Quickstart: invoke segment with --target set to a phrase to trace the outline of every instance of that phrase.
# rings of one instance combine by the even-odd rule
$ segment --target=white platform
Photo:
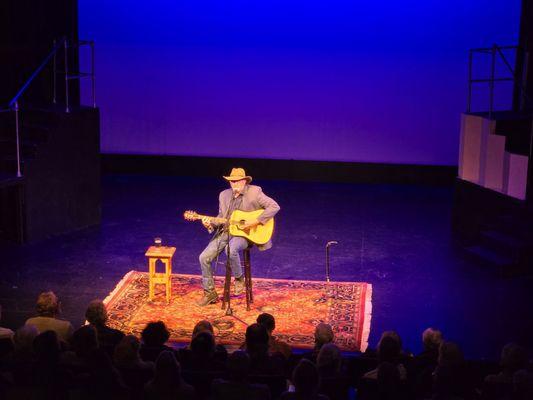
[[[527,184],[528,157],[511,153],[505,151],[505,136],[495,134],[495,121],[479,116],[466,114],[462,114],[461,123],[461,132],[459,158],[459,178],[505,194],[521,200],[525,200]]]

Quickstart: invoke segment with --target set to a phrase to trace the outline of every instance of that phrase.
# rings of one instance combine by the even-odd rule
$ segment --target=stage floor
[[[533,321],[529,306],[533,303],[533,280],[529,278],[502,278],[494,271],[465,259],[453,246],[450,228],[453,188],[400,185],[368,185],[270,181],[261,181],[259,174],[254,181],[279,202],[281,210],[277,218],[273,249],[265,252],[252,251],[254,276],[266,278],[312,280],[323,280],[325,276],[325,243],[334,239],[340,243],[331,248],[331,274],[333,280],[368,282],[373,286],[373,309],[369,345],[375,346],[383,330],[398,330],[406,348],[417,353],[421,348],[421,333],[428,325],[441,329],[448,340],[457,341],[469,358],[498,358],[502,345],[511,340],[526,342],[533,336]],[[216,214],[218,192],[226,187],[223,179],[195,179],[149,176],[104,176],[103,181],[103,220],[101,226],[29,245],[19,246],[3,244],[1,248],[0,304],[3,308],[1,325],[16,328],[33,314],[35,299],[40,291],[53,290],[61,297],[64,317],[79,326],[82,322],[86,305],[94,298],[105,298],[127,271],[147,269],[144,252],[156,236],[162,237],[164,244],[175,246],[174,273],[199,274],[198,255],[210,238],[201,224],[183,221],[183,210],[192,209],[205,214]],[[221,265],[217,273],[224,273]]]

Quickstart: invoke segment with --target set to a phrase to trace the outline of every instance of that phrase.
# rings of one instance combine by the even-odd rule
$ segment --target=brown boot
[[[196,303],[197,306],[203,307],[217,302],[218,300],[218,295],[216,291],[214,290],[204,290],[203,296]]]
[[[245,282],[244,275],[243,275],[239,278],[235,278],[234,283],[234,295],[238,295],[242,294],[245,288]]]

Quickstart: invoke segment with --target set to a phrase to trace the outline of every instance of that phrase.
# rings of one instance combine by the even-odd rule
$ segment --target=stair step
[[[50,130],[50,126],[45,123],[37,123],[33,122],[21,121],[19,127],[22,129],[32,129],[48,131]],[[11,121],[6,124],[14,130],[16,125],[14,121]]]
[[[19,132],[21,139],[26,139],[38,142],[42,142],[46,141],[49,135],[49,128],[43,125],[37,124],[22,124]],[[16,135],[14,124],[13,126],[4,127],[3,129],[0,129],[0,138],[7,139],[14,139]]]
[[[17,161],[15,156],[3,156],[5,157],[0,157],[0,173],[5,174],[15,174],[17,170]],[[21,158],[20,163],[21,167],[21,171],[24,171],[25,160]]]
[[[507,233],[497,230],[485,230],[480,232],[480,235],[488,244],[493,245],[502,251],[508,252],[515,253],[521,250],[525,247],[525,243],[522,239]]]
[[[0,156],[7,155],[12,155],[16,154],[16,140],[10,139],[0,138]],[[36,155],[38,148],[38,143],[31,141],[24,140],[19,143],[22,157],[26,157],[27,156],[31,157]]]
[[[507,234],[521,239],[526,239],[531,238],[532,232],[531,218],[526,215],[502,215],[497,218],[497,230],[498,230]]]
[[[483,245],[473,245],[475,246],[464,247],[465,251],[476,259],[483,262],[494,266],[501,267],[508,267],[513,265],[517,262],[513,258],[500,253],[494,250]]]
[[[18,184],[22,182],[24,178],[22,178],[10,173],[0,172],[0,187],[3,187],[8,186],[14,184]]]

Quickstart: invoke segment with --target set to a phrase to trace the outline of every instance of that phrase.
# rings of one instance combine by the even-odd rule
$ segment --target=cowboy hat
[[[247,176],[244,169],[242,168],[232,168],[231,172],[229,176],[224,176],[222,177],[228,181],[236,181],[244,179],[246,179],[249,184],[252,180],[252,176]]]

